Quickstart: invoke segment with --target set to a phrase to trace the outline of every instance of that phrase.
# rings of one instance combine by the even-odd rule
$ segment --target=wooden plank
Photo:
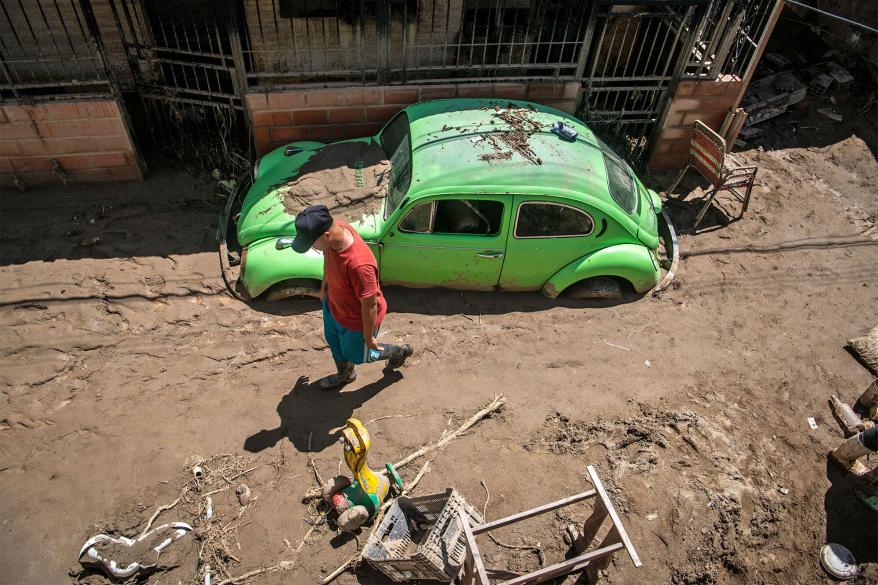
[[[493,521],[480,524],[472,527],[472,532],[476,535],[518,522],[544,513],[576,503],[597,496],[596,490],[589,490],[584,492],[522,512]]]
[[[521,576],[501,583],[500,585],[532,585],[565,574],[572,572],[575,568],[586,565],[591,561],[611,554],[624,548],[621,543],[615,543],[608,546],[591,551],[570,559]]]
[[[590,464],[587,468],[588,473],[601,499],[609,514],[613,524],[618,532],[622,542],[636,568],[643,566],[638,555],[625,530],[615,510],[611,500],[609,498],[600,480],[594,467]]]
[[[471,556],[476,576],[479,582],[476,585],[490,585],[480,554],[472,529],[469,523],[469,517],[462,509],[458,513],[460,522],[463,528],[468,550],[467,555],[469,558]]]

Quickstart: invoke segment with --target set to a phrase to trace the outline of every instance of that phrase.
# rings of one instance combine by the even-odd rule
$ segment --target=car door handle
[[[484,251],[486,252],[481,252],[476,255],[477,257],[486,258],[501,258],[504,254],[503,252],[495,251]]]

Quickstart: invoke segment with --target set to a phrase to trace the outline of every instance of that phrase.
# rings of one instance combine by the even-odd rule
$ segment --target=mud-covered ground
[[[156,171],[144,184],[62,187],[2,193],[0,309],[0,584],[104,583],[101,577],[78,572],[77,554],[86,539],[103,530],[132,537],[140,533],[158,506],[172,503],[192,480],[187,469],[196,459],[230,455],[249,471],[228,484],[249,483],[255,496],[242,514],[232,489],[215,495],[229,573],[235,575],[289,560],[295,565],[251,581],[264,584],[314,583],[356,552],[358,544],[319,527],[300,548],[310,514],[301,497],[315,483],[307,463],[310,454],[324,477],[336,474],[341,453],[335,431],[350,415],[362,419],[373,434],[372,465],[399,459],[458,425],[498,393],[508,397],[507,407],[437,454],[414,494],[428,494],[453,485],[480,510],[490,489],[487,517],[495,518],[587,489],[586,464],[598,467],[644,564],[637,570],[623,554],[607,570],[608,583],[735,584],[831,583],[819,566],[817,551],[827,540],[845,544],[865,566],[861,584],[878,581],[878,518],[855,500],[847,480],[824,457],[843,438],[825,403],[831,393],[853,401],[872,378],[844,348],[847,339],[863,334],[878,322],[878,168],[876,126],[850,104],[840,125],[809,111],[792,114],[737,158],[761,166],[750,209],[741,221],[718,226],[713,216],[699,235],[683,235],[678,285],[661,295],[608,303],[546,299],[538,295],[389,289],[384,336],[414,345],[416,354],[399,373],[384,375],[379,366],[363,367],[357,381],[340,392],[323,393],[310,384],[332,368],[314,300],[245,305],[225,293],[214,248],[218,204],[210,182],[170,170]],[[503,543],[539,545],[546,564],[564,557],[561,529],[590,510],[584,504],[493,534]],[[536,550],[506,549],[479,537],[488,564],[519,570],[539,567]],[[197,518],[204,501],[191,489],[177,506],[159,515],[157,523]],[[148,582],[190,582],[193,578],[192,548],[179,568]],[[365,568],[339,577],[338,584],[386,582],[379,573]],[[686,226],[698,207],[695,203],[669,207],[679,228]],[[401,471],[409,481],[421,466],[418,460]],[[699,195],[694,178],[683,187]]]

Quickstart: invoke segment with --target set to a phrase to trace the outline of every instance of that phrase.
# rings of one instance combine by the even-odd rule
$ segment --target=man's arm
[[[382,347],[378,346],[376,338],[374,336],[375,324],[377,319],[378,305],[377,293],[361,299],[361,305],[363,328],[363,336],[366,346],[370,349],[381,351]]]

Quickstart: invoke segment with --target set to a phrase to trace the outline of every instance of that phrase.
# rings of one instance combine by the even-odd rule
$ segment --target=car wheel
[[[576,283],[572,285],[565,291],[569,297],[577,299],[593,299],[618,300],[622,298],[623,289],[619,280],[613,277],[592,277]]]
[[[288,279],[275,284],[265,291],[262,296],[269,301],[276,301],[294,297],[319,297],[321,282],[315,279]]]

